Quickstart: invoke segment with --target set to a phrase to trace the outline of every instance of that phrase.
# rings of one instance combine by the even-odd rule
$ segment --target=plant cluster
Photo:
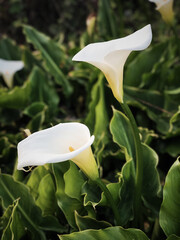
[[[99,0],[96,4],[97,10],[86,19],[86,31],[67,38],[58,33],[54,39],[27,24],[17,24],[23,31],[24,41],[21,45],[14,42],[11,38],[4,36],[0,39],[0,204],[0,234],[2,240],[16,239],[48,240],[53,239],[70,240],[83,239],[92,240],[96,239],[149,240],[180,240],[180,163],[178,157],[180,153],[180,45],[178,17],[172,0],[150,0],[156,4],[156,12],[150,13],[151,3],[139,0],[138,4],[143,6],[147,15],[139,18],[136,12],[123,11],[124,6],[134,9],[134,4],[105,0]],[[22,6],[20,1],[11,1],[7,5],[16,7],[17,12]],[[148,20],[150,16],[157,15],[160,11],[158,22]],[[72,1],[66,1],[65,10]],[[58,31],[57,24],[53,31]],[[68,32],[64,28],[63,35]],[[80,42],[75,38],[79,35]],[[52,3],[58,6],[56,0]],[[125,23],[124,18],[130,18]],[[135,19],[139,20],[134,24]]]

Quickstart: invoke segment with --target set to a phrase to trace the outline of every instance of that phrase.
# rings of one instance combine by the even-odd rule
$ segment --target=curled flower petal
[[[16,72],[20,70],[24,67],[24,63],[21,61],[12,61],[8,60],[0,59],[0,75],[1,73],[3,77],[5,82],[10,89],[13,85],[13,77]]]
[[[53,163],[62,162],[70,159],[76,163],[81,169],[84,173],[92,179],[98,178],[98,171],[97,166],[90,147],[94,140],[94,136],[90,136],[89,129],[84,124],[78,123],[62,123],[55,126],[32,134],[18,144],[18,164],[17,168],[22,169],[23,167],[37,165],[42,165],[48,163]]]
[[[152,26],[148,25],[143,28],[126,37],[105,42],[93,43],[88,45],[75,55],[72,60],[77,61],[82,61],[87,62],[97,67],[103,72],[107,79],[115,97],[119,102],[123,102],[123,70],[125,62],[130,53],[134,50],[139,51],[144,49],[148,47],[152,39],[152,34],[151,27]]]
[[[169,24],[172,24],[174,20],[173,4],[173,0],[149,0],[150,2],[154,2],[156,5],[156,11],[157,9],[160,13],[164,21]]]

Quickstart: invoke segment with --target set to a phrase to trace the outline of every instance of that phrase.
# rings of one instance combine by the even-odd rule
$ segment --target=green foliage
[[[180,192],[179,193],[180,185],[180,164],[179,159],[177,159],[170,169],[166,177],[165,184],[163,191],[163,202],[161,206],[160,213],[160,224],[166,235],[168,236],[172,234],[177,234],[175,235],[180,236],[180,228],[179,230],[180,222],[180,215],[179,210],[180,210],[179,206]]]
[[[148,239],[144,233],[139,230],[133,229],[124,229],[120,227],[112,227],[102,230],[88,230],[70,234],[71,235],[63,235],[58,237],[62,240],[81,239],[93,240],[98,239],[98,240],[105,239],[103,240],[110,239],[110,238],[115,240],[118,239],[127,240],[125,239],[134,240],[148,240]]]
[[[54,42],[49,38],[43,34],[38,32],[38,31],[33,28],[29,26],[24,26],[24,32],[27,38],[27,41],[33,44],[35,48],[39,50],[41,52],[43,60],[44,60],[46,65],[45,66],[47,70],[48,71],[53,75],[57,83],[63,86],[64,93],[68,96],[69,96],[72,91],[71,85],[70,84],[64,75],[60,68],[61,65],[65,63],[62,62],[65,61],[63,52],[62,51],[55,42]]]
[[[36,1],[11,0],[2,2],[0,6],[0,25],[1,29],[0,50],[0,58],[8,60],[23,60],[25,67],[14,75],[14,85],[12,89],[7,88],[2,76],[0,76],[0,235],[2,240],[39,239],[47,240],[59,238],[63,240],[70,239],[111,239],[166,240],[180,240],[179,184],[180,180],[179,161],[180,147],[180,91],[179,78],[180,74],[179,39],[179,27],[177,23],[173,30],[160,22],[160,15],[155,13],[150,7],[150,3],[142,1],[102,0],[85,2],[71,0],[46,2]],[[89,127],[91,135],[95,135],[95,140],[92,146],[93,152],[98,164],[99,172],[103,182],[111,194],[120,216],[120,226],[114,226],[114,217],[111,210],[111,203],[107,200],[103,191],[93,182],[89,180],[73,162],[50,164],[33,168],[27,172],[17,170],[17,143],[27,137],[23,130],[28,128],[32,133],[61,122],[71,122],[73,121],[85,123]],[[134,225],[134,200],[136,181],[136,157],[134,140],[129,120],[123,112],[120,106],[113,96],[104,76],[98,69],[84,63],[73,63],[71,59],[78,50],[91,42],[108,40],[125,36],[150,22],[152,23],[154,41],[148,49],[141,52],[132,53],[127,60],[124,71],[124,101],[129,104],[139,127],[143,161],[143,180],[141,200],[141,226]],[[89,14],[94,17],[93,31],[89,33],[88,24],[84,23]],[[177,13],[180,9],[177,2],[175,9]],[[156,225],[159,220],[160,230]]]

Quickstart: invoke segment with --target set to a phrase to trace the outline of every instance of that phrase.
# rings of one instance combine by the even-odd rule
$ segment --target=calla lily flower
[[[110,86],[115,97],[119,102],[123,102],[123,70],[125,62],[130,53],[134,50],[139,51],[144,49],[148,47],[152,39],[151,25],[148,25],[143,28],[126,37],[118,39],[105,42],[93,43],[88,45],[75,55],[72,60],[76,61],[80,61],[87,62],[95,66],[101,70],[104,74]]]
[[[94,136],[90,136],[89,129],[84,124],[78,123],[62,123],[52,127],[32,134],[18,144],[18,162],[17,169],[19,170],[26,166],[43,165],[49,163],[53,163],[62,162],[67,160],[71,160],[89,177],[93,180],[96,180],[99,176],[97,165],[95,160],[91,149],[91,145],[94,140]]]
[[[157,9],[160,13],[164,21],[169,24],[172,24],[174,20],[173,4],[173,0],[149,0],[150,2],[154,2],[156,5],[156,11]]]
[[[13,86],[13,77],[16,72],[20,70],[24,67],[24,63],[21,61],[12,61],[8,60],[0,59],[0,75],[1,73],[7,86],[10,88]]]

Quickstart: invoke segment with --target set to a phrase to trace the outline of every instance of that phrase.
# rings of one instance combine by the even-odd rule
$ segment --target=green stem
[[[109,203],[111,207],[114,214],[115,219],[116,221],[116,225],[120,225],[120,216],[118,212],[119,212],[117,207],[112,196],[110,192],[106,186],[100,178],[96,179],[95,181],[100,188],[101,188],[105,195],[107,200]]]
[[[134,222],[135,226],[133,227],[138,227],[139,223],[140,225],[141,207],[141,194],[142,190],[143,172],[143,165],[142,152],[142,148],[140,139],[139,132],[136,122],[132,113],[130,109],[126,103],[121,103],[121,105],[130,122],[132,130],[135,145],[136,155],[136,171],[135,188],[134,207]]]

